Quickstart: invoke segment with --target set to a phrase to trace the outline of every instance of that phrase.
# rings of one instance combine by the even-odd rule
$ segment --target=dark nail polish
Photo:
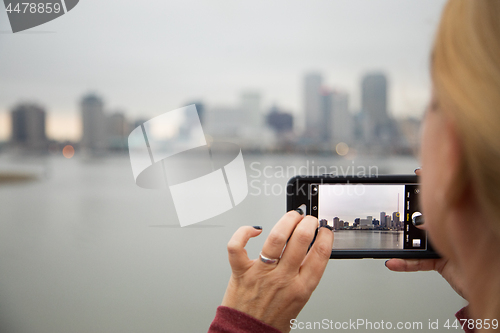
[[[304,215],[304,213],[302,209],[300,208],[299,208],[294,211],[298,212],[300,215]]]
[[[417,167],[414,171],[414,173],[415,173],[421,169],[420,166],[418,169]]]
[[[258,230],[262,230],[262,226],[254,226],[252,227]]]
[[[324,227],[330,230],[331,231],[333,231],[333,227],[327,224],[322,226],[319,228]]]
[[[387,266],[387,262],[390,260],[386,260],[385,263],[386,268]]]

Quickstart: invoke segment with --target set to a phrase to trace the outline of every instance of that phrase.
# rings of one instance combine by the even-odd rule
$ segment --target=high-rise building
[[[140,126],[146,122],[147,120],[148,119],[144,119],[138,118],[140,119],[137,119],[132,122],[131,129],[135,129],[136,127]]]
[[[248,90],[243,92],[240,97],[239,113],[240,113],[239,135],[243,139],[242,144],[252,149],[258,149],[261,147],[271,144],[274,140],[274,135],[271,129],[265,126],[265,117],[262,108],[262,96],[261,92]]]
[[[208,109],[204,118],[204,128],[205,134],[212,136],[218,140],[223,140],[228,139],[235,143],[239,144],[243,149],[260,149],[265,146],[272,143],[274,136],[270,128],[265,126],[264,117],[261,107],[261,101],[262,97],[260,93],[253,91],[247,91],[242,93],[239,105],[231,107],[224,106],[218,107],[212,107]]]
[[[319,128],[319,136],[322,142],[328,142],[335,146],[339,143],[342,142],[350,144],[353,131],[353,124],[349,110],[348,98],[348,94],[342,92],[323,89],[322,94],[322,116]]]
[[[400,219],[400,216],[399,212],[393,212],[392,216],[393,222],[393,227],[397,228],[401,228],[402,227]]]
[[[387,226],[386,221],[386,213],[384,212],[380,212],[380,225],[381,227],[385,227]]]
[[[331,130],[330,140],[333,145],[336,145],[341,142],[345,143],[350,144],[352,140],[353,130],[353,124],[352,117],[349,110],[349,101],[348,94],[343,92],[335,91],[333,93],[332,114],[330,118],[330,132]]]
[[[385,218],[386,223],[385,221],[385,223],[387,228],[392,228],[394,227],[393,222],[391,219],[391,216],[390,215],[386,215]]]
[[[42,107],[35,104],[30,104],[26,103],[24,104],[20,104],[14,107],[11,112],[12,125],[11,138],[12,143],[19,147],[33,149],[47,149],[46,124],[46,112]]]
[[[387,117],[387,79],[384,73],[371,73],[364,76],[362,80],[362,104],[361,106],[363,111],[372,117],[376,119],[382,119]]]
[[[199,101],[195,101],[184,104],[187,106],[188,105],[195,104],[197,110],[198,116],[203,127],[204,123],[206,114],[205,113],[205,105],[203,102]]]
[[[334,109],[334,93],[324,87],[321,92],[321,112],[319,121],[315,133],[312,137],[318,139],[323,143],[328,143],[332,140],[333,136],[332,130]]]
[[[320,132],[322,128],[322,123],[324,118],[323,111],[322,91],[323,79],[321,74],[317,73],[307,73],[304,78],[304,102],[305,132],[306,136],[318,140],[322,139]]]
[[[82,127],[83,125],[81,145],[83,149],[92,153],[98,153],[103,151],[107,146],[106,133],[105,135],[106,127],[106,120],[103,109],[104,104],[101,98],[94,94],[90,94],[83,97],[80,103],[82,119]]]
[[[205,105],[201,102],[191,102],[184,105],[189,106],[194,104],[197,112],[195,113],[188,113],[184,114],[184,118],[179,125],[178,139],[182,141],[196,140],[197,135],[197,130],[200,124],[203,126],[205,123]]]
[[[268,114],[266,118],[266,122],[278,135],[289,132],[293,132],[293,115],[289,113],[284,112],[280,110],[275,106],[273,106]]]
[[[207,110],[203,128],[205,133],[219,140],[240,138],[240,128],[244,122],[240,113],[239,110],[233,107],[228,107],[222,106],[220,107],[212,107]]]
[[[109,116],[106,120],[106,125],[107,145],[109,149],[118,151],[127,150],[127,138],[130,133],[130,126],[127,121],[124,114],[120,112],[116,112]]]
[[[366,228],[371,228],[373,225],[373,217],[368,215],[366,219],[360,219],[360,226]]]
[[[372,145],[386,145],[392,142],[394,135],[395,128],[393,122],[388,113],[388,85],[386,76],[382,73],[369,73],[363,77],[361,85],[361,110],[363,114],[363,133],[365,143]]]
[[[340,225],[340,219],[338,217],[334,217],[333,220],[333,228],[336,230],[340,229],[339,223]]]
[[[257,128],[261,128],[264,123],[264,119],[261,108],[261,101],[262,97],[260,93],[256,91],[246,91],[241,94],[240,105],[240,110],[243,122],[248,129],[250,127],[255,129]]]

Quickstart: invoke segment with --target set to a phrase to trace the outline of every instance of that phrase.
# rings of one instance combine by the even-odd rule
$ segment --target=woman
[[[468,309],[458,313],[474,319],[473,326],[466,325],[466,329],[485,330],[485,320],[500,319],[500,0],[449,0],[443,12],[434,45],[431,61],[431,73],[433,84],[433,95],[424,120],[421,149],[421,173],[422,207],[426,218],[425,227],[442,258],[437,260],[412,260],[392,259],[386,262],[387,268],[396,271],[438,270],[457,292],[469,301]],[[307,249],[318,223],[315,218],[293,211],[287,213],[274,227],[264,245],[260,260],[249,260],[244,247],[249,239],[260,234],[261,229],[242,227],[236,232],[228,244],[229,259],[232,269],[232,274],[223,302],[211,327],[211,331],[244,332],[290,332],[290,320],[296,317],[319,282],[328,261],[334,235],[326,228],[320,228],[315,244],[306,255]],[[272,258],[280,258],[285,242],[293,233],[279,261]]]

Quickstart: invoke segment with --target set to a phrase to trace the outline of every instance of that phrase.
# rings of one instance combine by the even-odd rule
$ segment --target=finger
[[[282,253],[287,241],[294,230],[297,224],[303,219],[303,215],[300,214],[296,211],[289,211],[281,218],[273,228],[270,233],[263,246],[262,251],[262,255],[268,258],[272,259],[276,259],[280,257]],[[268,267],[272,267],[273,265],[262,263],[264,265]]]
[[[420,168],[416,168],[414,171],[415,174],[420,177],[421,175],[421,168],[419,167]],[[422,230],[426,230],[425,221],[424,224],[418,225],[416,225],[417,228]]]
[[[422,230],[427,230],[427,224],[426,226],[425,221],[423,224],[417,225],[415,227]]]
[[[239,271],[246,270],[251,262],[245,249],[246,244],[251,237],[255,237],[259,235],[262,231],[262,229],[257,229],[253,227],[247,226],[243,226],[238,229],[233,235],[228,243],[227,248],[229,260],[233,272],[237,272]]]
[[[385,264],[387,268],[393,271],[402,272],[408,272],[427,271],[436,270],[439,264],[441,259],[389,259]]]
[[[315,289],[319,282],[329,261],[333,245],[334,236],[332,231],[323,226],[319,231],[315,242],[308,253],[300,269],[300,275],[304,282],[313,290]]]
[[[306,216],[298,223],[294,231],[287,244],[279,264],[280,269],[284,269],[290,271],[298,271],[307,253],[315,234],[315,232],[318,227],[318,219],[312,216]]]

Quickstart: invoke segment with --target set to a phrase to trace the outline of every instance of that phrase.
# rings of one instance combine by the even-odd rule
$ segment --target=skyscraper
[[[98,153],[103,151],[106,147],[106,137],[105,133],[106,127],[106,119],[103,110],[103,102],[101,98],[94,94],[90,94],[83,97],[80,105],[81,107],[82,123],[83,128],[82,133],[82,138],[81,142],[82,148],[92,153]]]
[[[361,105],[363,116],[363,125],[364,139],[365,143],[376,144],[387,144],[391,142],[394,130],[392,122],[388,114],[387,102],[388,100],[388,85],[386,76],[382,73],[375,72],[367,74],[363,77],[361,85],[362,105]]]
[[[322,125],[322,120],[324,119],[322,109],[322,96],[321,92],[323,81],[321,74],[317,73],[310,73],[305,75],[304,80],[304,108],[305,126],[306,124],[305,132],[306,136],[315,139],[320,139],[320,133]]]
[[[400,215],[399,212],[393,212],[393,217],[392,215],[393,223],[393,227],[397,228],[401,228],[402,227],[400,219]]]
[[[348,95],[349,94],[337,91],[333,92],[332,114],[330,118],[330,128],[331,134],[330,139],[332,144],[336,145],[341,142],[349,144],[351,143],[353,131],[353,124],[351,115],[349,111],[349,100]]]
[[[261,108],[261,100],[262,98],[260,93],[256,91],[246,91],[241,94],[240,105],[240,110],[244,124],[247,126],[255,128],[260,128],[264,123],[264,119],[263,114]]]
[[[240,128],[244,123],[241,118],[239,110],[233,107],[217,106],[208,108],[206,115],[204,118],[204,128],[205,134],[208,134],[219,140],[232,140],[233,143],[235,138],[236,139],[241,137]]]
[[[373,217],[368,215],[366,219],[360,219],[360,226],[363,228],[371,228],[373,226],[372,221],[373,221]]]
[[[130,132],[130,126],[127,121],[124,114],[121,112],[116,112],[106,118],[106,127],[107,145],[109,149],[117,151],[122,151],[127,149],[127,137]]]
[[[362,110],[374,118],[381,119],[387,116],[387,80],[385,74],[381,73],[371,73],[364,76],[362,80]]]
[[[336,231],[337,230],[341,227],[339,225],[340,223],[340,219],[338,217],[334,217],[333,220],[333,227]]]
[[[286,133],[293,131],[293,115],[289,113],[284,112],[275,106],[273,106],[268,114],[266,118],[266,123],[278,134]]]
[[[205,104],[201,101],[197,100],[199,101],[193,101],[185,104],[186,106],[188,105],[195,104],[200,122],[201,122],[202,126],[205,124]]]
[[[315,130],[315,134],[314,138],[319,138],[321,142],[327,143],[331,140],[333,135],[332,131],[334,107],[334,93],[324,87],[321,92],[321,112],[317,127]]]
[[[388,228],[392,228],[394,227],[393,222],[391,219],[391,216],[390,215],[386,215],[385,217],[386,223],[386,227]]]
[[[240,100],[239,111],[240,122],[238,131],[240,136],[247,147],[256,148],[261,147],[269,142],[267,139],[269,135],[273,136],[272,132],[269,128],[265,127],[265,118],[263,113],[261,104],[262,100],[261,92],[248,90],[241,93]]]
[[[384,212],[380,212],[380,225],[381,227],[385,227],[387,226],[386,219],[386,213]]]
[[[11,112],[12,126],[12,133],[11,140],[15,145],[23,148],[36,149],[47,149],[46,124],[46,113],[43,108],[35,104],[25,104],[20,104],[13,108]]]

